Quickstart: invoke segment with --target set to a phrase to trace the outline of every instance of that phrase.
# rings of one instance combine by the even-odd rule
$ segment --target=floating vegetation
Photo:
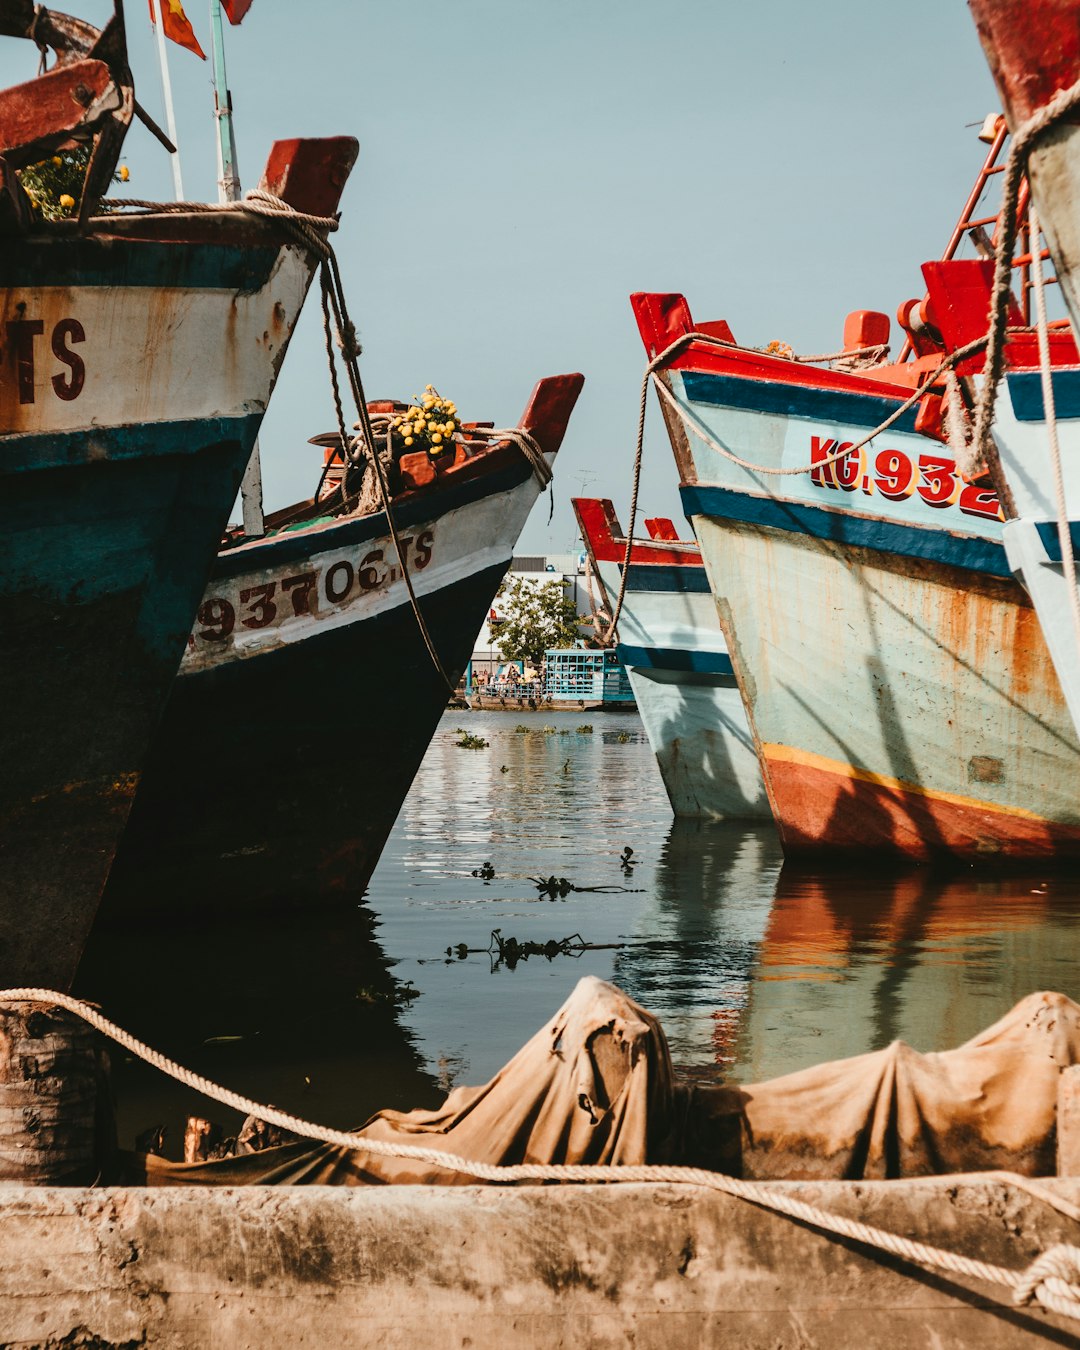
[[[559,940],[551,939],[545,942],[520,941],[514,937],[503,938],[498,928],[492,932],[488,952],[493,958],[493,970],[503,963],[509,970],[513,970],[519,962],[528,960],[530,956],[542,956],[549,962],[559,955],[579,957],[582,952],[591,948],[578,932]]]
[[[593,726],[590,724],[581,724],[576,729],[577,733],[582,734],[593,734]]]
[[[532,729],[531,727],[525,724],[518,724],[514,730],[518,733],[528,734]]]
[[[490,743],[480,735],[475,735],[458,728],[462,738],[456,742],[458,748],[478,749],[487,748]]]
[[[501,774],[505,774],[509,772],[509,767],[505,764],[501,766],[500,771]]]
[[[548,877],[530,877],[541,896],[546,895],[549,900],[564,899],[569,893],[640,893],[640,888],[633,892],[629,888],[619,885],[579,886],[565,878],[552,875]]]
[[[356,990],[356,1000],[369,1006],[398,1006],[406,1004],[419,997],[422,992],[413,985],[411,981],[407,981],[387,991],[370,986],[362,986]]]

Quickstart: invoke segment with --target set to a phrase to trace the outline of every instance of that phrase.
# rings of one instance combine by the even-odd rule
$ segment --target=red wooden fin
[[[359,148],[357,139],[347,136],[325,138],[307,138],[276,141],[272,146],[259,187],[281,198],[296,210],[312,215],[329,216],[336,212],[346,182],[358,156]]]
[[[650,357],[654,357],[685,333],[695,331],[688,304],[684,296],[677,293],[649,293],[639,292],[631,295],[630,300],[643,342]]]
[[[536,439],[544,453],[555,453],[562,444],[568,422],[584,383],[584,375],[573,373],[544,378],[537,383],[518,425],[520,429],[528,432]]]
[[[721,319],[712,321],[697,321],[695,331],[714,337],[732,345],[737,345],[728,321]]]
[[[680,537],[673,522],[668,518],[647,518],[644,523],[651,539],[662,541],[677,541]]]
[[[610,499],[573,498],[572,502],[582,539],[594,560],[605,561],[621,561],[625,553],[625,538]]]

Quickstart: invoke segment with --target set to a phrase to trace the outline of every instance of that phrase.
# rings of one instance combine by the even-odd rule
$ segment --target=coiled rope
[[[809,1225],[829,1235],[851,1239],[904,1260],[1009,1288],[1018,1304],[1036,1303],[1064,1317],[1080,1320],[1080,1247],[1062,1243],[1046,1250],[1022,1272],[951,1252],[838,1215],[774,1190],[769,1186],[693,1167],[672,1165],[532,1164],[497,1165],[471,1160],[445,1151],[375,1139],[318,1125],[238,1094],[176,1063],[117,1025],[92,1006],[65,994],[41,988],[19,987],[0,991],[0,1003],[33,1002],[60,1008],[76,1016],[139,1059],[212,1100],[307,1139],[379,1157],[408,1160],[493,1183],[538,1182],[591,1183],[664,1183],[703,1186]],[[1029,1179],[998,1171],[984,1176],[1022,1189],[1072,1219],[1080,1220],[1079,1209]]]

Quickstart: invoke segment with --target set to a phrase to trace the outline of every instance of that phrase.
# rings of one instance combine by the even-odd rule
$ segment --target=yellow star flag
[[[160,0],[162,23],[164,35],[206,61],[206,57],[186,15],[181,0]],[[156,12],[154,0],[148,0],[152,23],[156,21]]]

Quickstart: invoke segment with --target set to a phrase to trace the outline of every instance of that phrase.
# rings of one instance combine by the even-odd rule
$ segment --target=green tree
[[[545,652],[550,648],[571,647],[579,640],[578,615],[574,602],[565,596],[561,581],[552,580],[538,586],[519,577],[511,577],[499,588],[497,609],[502,618],[495,634],[495,645],[505,660],[522,660],[539,669]]]

